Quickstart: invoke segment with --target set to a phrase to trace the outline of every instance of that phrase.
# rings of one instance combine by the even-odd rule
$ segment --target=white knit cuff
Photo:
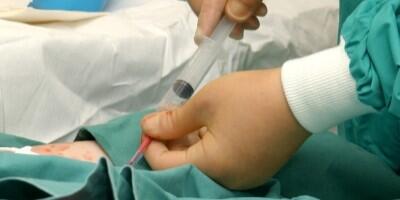
[[[282,82],[285,94],[290,107],[295,117],[302,126],[311,133],[318,133],[326,130],[344,121],[363,114],[374,112],[373,108],[362,103],[358,99],[356,91],[356,84],[349,70],[349,59],[344,48],[344,41],[337,47],[330,49],[302,58],[286,62],[282,68]]]

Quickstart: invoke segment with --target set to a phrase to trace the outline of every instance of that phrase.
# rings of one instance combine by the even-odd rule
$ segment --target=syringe
[[[235,25],[235,24],[226,17],[223,17],[215,29],[210,38],[204,38],[199,47],[188,64],[183,70],[161,101],[158,107],[158,111],[167,110],[181,105],[191,97],[209,70],[216,60],[223,48],[223,43],[232,31]],[[150,144],[152,140],[149,136],[144,135],[140,146],[128,164],[132,165],[134,166],[143,156],[144,152]]]

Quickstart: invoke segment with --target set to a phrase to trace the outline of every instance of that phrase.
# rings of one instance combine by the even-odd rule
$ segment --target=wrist
[[[286,134],[298,145],[302,144],[310,135],[308,131],[302,126],[296,118],[292,111],[289,103],[285,95],[284,86],[281,80],[282,74],[283,73],[282,68],[276,68],[267,70],[269,75],[264,76],[265,81],[262,85],[267,86],[262,89],[265,91],[269,91],[264,99],[265,103],[269,106],[264,107],[266,111],[265,115],[274,115],[273,119],[276,121],[272,123],[281,126],[279,130],[285,130],[280,134]]]
[[[324,131],[344,121],[363,114],[374,112],[373,108],[362,103],[358,99],[355,82],[349,71],[349,59],[344,49],[344,44],[337,47],[320,52],[307,57],[302,58],[286,62],[282,68],[282,73],[281,77],[285,95],[291,110],[298,122],[309,132],[316,133]]]

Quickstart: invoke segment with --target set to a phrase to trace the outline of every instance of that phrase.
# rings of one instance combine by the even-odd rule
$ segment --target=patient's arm
[[[79,142],[70,143],[56,144],[52,144],[36,146],[32,147],[32,151],[38,154],[43,155],[49,155],[65,157],[73,159],[91,162],[96,162],[101,157],[106,157],[106,154],[100,146],[94,141],[81,141]]]

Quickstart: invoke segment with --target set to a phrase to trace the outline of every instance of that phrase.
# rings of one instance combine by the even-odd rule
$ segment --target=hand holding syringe
[[[206,175],[220,184],[230,189],[240,190],[253,188],[265,183],[279,170],[305,141],[309,135],[294,117],[286,100],[281,79],[281,68],[231,73],[215,80],[200,90],[184,104],[171,110],[153,113],[145,116],[141,122],[141,128],[146,135],[154,139],[146,151],[146,161],[153,170],[162,170],[187,165],[192,165]],[[225,2],[225,1],[204,0],[202,2]],[[230,0],[226,2],[240,1],[245,0]],[[228,14],[229,20],[232,17]],[[202,9],[203,14],[206,10]]]
[[[223,43],[232,31],[235,25],[236,24],[232,22],[225,17],[219,23],[211,37],[212,38],[205,38],[202,42],[187,66],[178,77],[159,104],[158,109],[160,110],[164,110],[182,105],[185,102],[190,98],[205,76],[215,62],[222,49]],[[143,156],[144,152],[151,142],[151,138],[144,136],[142,143],[135,154],[129,162],[130,165],[135,165]]]

